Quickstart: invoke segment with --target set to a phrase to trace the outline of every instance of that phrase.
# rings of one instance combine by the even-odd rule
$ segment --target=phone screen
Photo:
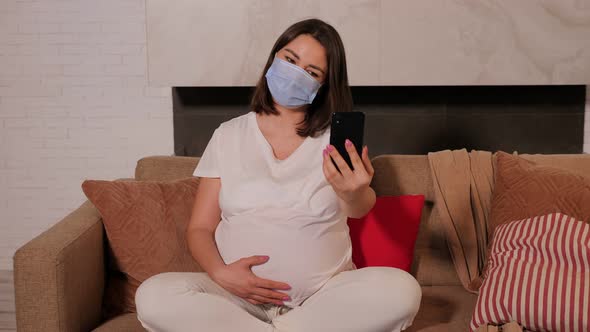
[[[345,141],[347,138],[352,142],[356,149],[360,158],[362,152],[364,131],[365,113],[358,111],[354,111],[352,112],[333,112],[332,116],[330,134],[330,144],[335,147],[351,169],[354,170],[353,166],[348,153],[345,147]],[[332,158],[332,161],[338,170],[340,170]]]

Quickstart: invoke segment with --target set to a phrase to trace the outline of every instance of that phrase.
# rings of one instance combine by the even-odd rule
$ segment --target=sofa
[[[90,201],[85,201],[82,205],[53,226],[18,249],[14,256],[14,275],[17,331],[144,331],[134,313],[123,314],[105,322],[101,321],[101,307],[105,286],[106,274],[105,261],[108,244],[100,214]],[[376,173],[370,186],[380,195],[425,194],[425,202],[413,260],[412,272],[422,287],[422,301],[420,310],[412,325],[407,331],[466,331],[478,296],[465,290],[458,277],[445,238],[443,226],[437,211],[431,172],[427,155],[380,155],[371,159]],[[191,176],[199,157],[165,156],[149,156],[138,160],[133,177],[118,180],[172,180]],[[568,165],[575,165],[576,158],[590,158],[589,154],[573,155],[520,155],[525,158],[552,165],[560,165],[560,160],[566,160]],[[590,174],[590,168],[578,171]]]

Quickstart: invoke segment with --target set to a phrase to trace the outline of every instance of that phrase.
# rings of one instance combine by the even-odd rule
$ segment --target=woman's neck
[[[293,130],[293,128],[297,128],[301,122],[305,119],[305,113],[307,106],[303,106],[298,108],[290,109],[282,106],[275,103],[274,108],[280,113],[276,116],[272,116],[268,118],[272,124],[276,129],[285,130]]]

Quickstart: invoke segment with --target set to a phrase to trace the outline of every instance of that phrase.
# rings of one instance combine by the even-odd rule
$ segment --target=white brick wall
[[[147,87],[145,20],[145,0],[102,0],[98,1],[76,0],[1,0],[0,5],[0,269],[12,269],[12,256],[17,248],[58,221],[86,200],[80,186],[84,179],[110,179],[133,176],[136,160],[147,155],[171,155],[173,151],[171,89]]]

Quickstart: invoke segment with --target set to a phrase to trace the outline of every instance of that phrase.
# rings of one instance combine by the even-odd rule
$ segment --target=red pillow
[[[353,247],[352,252],[352,260],[357,268],[372,266],[386,266],[398,268],[410,272],[414,253],[414,245],[417,237],[424,201],[424,195],[404,195],[402,196],[378,196],[373,208],[362,218],[348,218],[348,224]]]

